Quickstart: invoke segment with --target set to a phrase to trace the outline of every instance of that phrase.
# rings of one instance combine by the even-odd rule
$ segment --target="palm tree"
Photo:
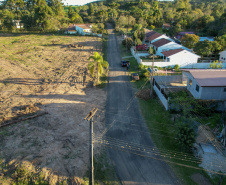
[[[88,68],[92,76],[95,80],[95,76],[97,79],[97,84],[99,84],[99,75],[103,74],[105,70],[106,72],[107,70],[109,65],[107,61],[104,61],[102,56],[97,52],[96,53],[95,51],[94,56],[91,56],[90,55],[89,60],[92,59],[93,61],[88,64]]]

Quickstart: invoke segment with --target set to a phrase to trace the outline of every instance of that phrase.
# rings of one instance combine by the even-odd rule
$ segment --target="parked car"
[[[135,80],[139,80],[139,76],[138,73],[132,73],[132,79]]]
[[[130,62],[128,61],[123,61],[125,60],[121,61],[121,65],[122,67],[126,67],[128,65],[126,64]]]
[[[153,68],[153,71],[154,73],[159,71],[158,70],[157,68]],[[152,72],[152,69],[150,68],[147,69],[149,70],[147,71]]]

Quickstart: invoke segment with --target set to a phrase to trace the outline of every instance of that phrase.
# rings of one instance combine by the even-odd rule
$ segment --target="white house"
[[[13,20],[13,25],[18,29],[20,29],[24,27],[24,24],[20,22],[22,21],[20,20]]]
[[[157,41],[152,43],[151,46],[154,47],[155,51],[156,49],[156,55],[161,56],[165,56],[162,53],[162,52],[176,49],[182,49],[191,51],[189,49],[181,45],[171,41],[167,39],[163,38],[164,39],[161,39]]]
[[[92,30],[92,25],[90,24],[75,24],[74,27],[75,25],[76,32],[80,34],[81,35],[86,35],[86,33],[92,33],[92,32],[91,28]]]
[[[189,69],[187,70],[183,70],[183,76],[184,74],[187,78],[187,88],[196,99],[211,100],[226,100],[226,70],[218,69],[202,69],[204,70],[196,69]]]
[[[219,61],[224,62],[226,62],[226,50],[223,51],[218,54],[220,54]]]
[[[165,62],[169,62],[169,65],[172,66],[178,64],[180,66],[182,66],[186,64],[190,64],[197,63],[198,59],[199,58],[201,57],[197,55],[181,48],[180,49],[176,49],[162,52],[163,58]],[[157,62],[156,65],[158,64]]]

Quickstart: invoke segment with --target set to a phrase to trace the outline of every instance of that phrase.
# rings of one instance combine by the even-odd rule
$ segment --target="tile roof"
[[[160,47],[171,42],[171,41],[164,38],[162,39],[161,39],[151,44],[154,45],[156,47]]]
[[[180,52],[184,50],[185,49],[175,49],[173,50],[172,50],[161,52],[164,56],[168,57],[175,54]]]
[[[158,32],[152,31],[151,32],[147,32],[145,35],[145,40],[149,39],[147,38],[149,37]]]
[[[171,26],[171,25],[167,23],[162,25],[164,26],[162,27],[165,27],[170,28]]]
[[[73,26],[81,27],[79,28],[86,29],[90,29],[91,28],[91,24],[76,24]]]
[[[155,32],[155,33],[148,37],[147,40],[152,41],[161,36],[162,36],[162,34]]]
[[[225,86],[226,88],[226,70],[224,69],[202,69],[204,70],[196,69],[197,70],[191,69],[187,69],[189,70],[183,70],[190,72],[192,76],[196,79],[197,83],[202,87],[220,87]]]

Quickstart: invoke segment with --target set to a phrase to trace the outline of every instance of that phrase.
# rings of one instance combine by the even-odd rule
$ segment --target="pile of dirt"
[[[139,91],[136,93],[136,95],[137,97],[142,99],[146,101],[150,99],[150,89],[143,89]]]

